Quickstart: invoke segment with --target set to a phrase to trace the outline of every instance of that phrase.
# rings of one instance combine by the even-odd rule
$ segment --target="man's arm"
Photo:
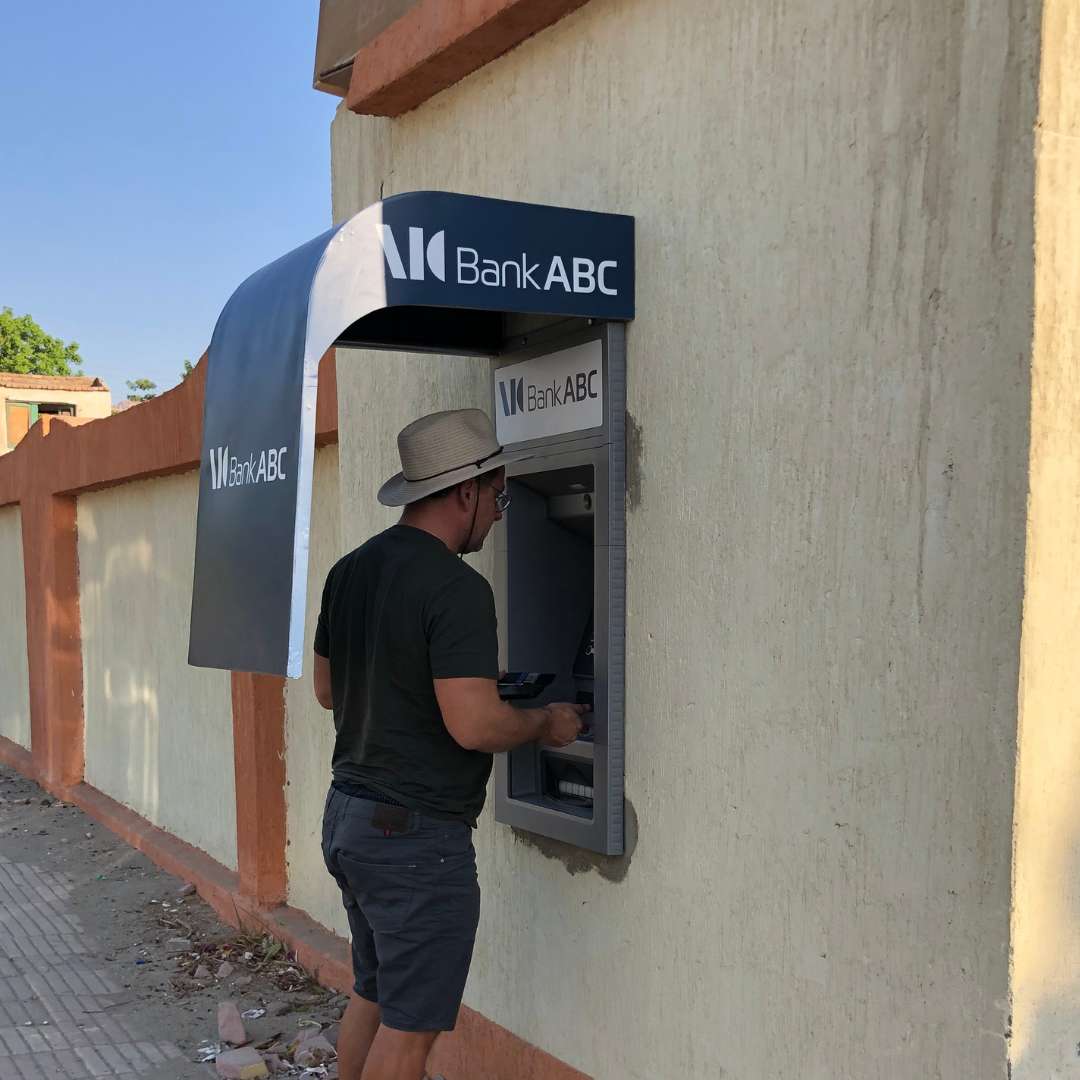
[[[559,703],[532,709],[514,708],[499,698],[495,680],[483,678],[438,678],[433,680],[436,695],[445,725],[455,741],[465,749],[492,753],[510,750],[530,742],[539,741],[552,746],[565,746],[576,739],[581,729],[580,716],[588,710],[584,706]]]
[[[320,705],[325,709],[329,710],[333,708],[331,676],[329,659],[314,651],[313,680],[314,694]]]

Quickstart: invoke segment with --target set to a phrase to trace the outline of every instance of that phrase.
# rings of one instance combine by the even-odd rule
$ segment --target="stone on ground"
[[[218,1075],[229,1080],[257,1080],[270,1074],[265,1062],[260,1054],[252,1048],[245,1047],[224,1052],[217,1057],[215,1065]]]
[[[308,1068],[329,1063],[336,1058],[335,1048],[324,1038],[320,1034],[304,1041],[297,1050],[293,1058],[294,1064],[304,1068]]]
[[[242,1017],[236,1004],[230,1000],[219,1003],[218,1012],[218,1030],[220,1039],[235,1046],[239,1046],[247,1042],[248,1038]]]

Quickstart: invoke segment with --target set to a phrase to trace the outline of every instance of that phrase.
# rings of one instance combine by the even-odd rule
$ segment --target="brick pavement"
[[[100,951],[70,911],[68,901],[75,879],[0,857],[0,1080],[45,1080],[52,1077],[79,1080],[108,1077],[206,1078],[212,1070],[187,1061],[175,1044],[140,1026],[137,999],[110,980],[94,953]]]

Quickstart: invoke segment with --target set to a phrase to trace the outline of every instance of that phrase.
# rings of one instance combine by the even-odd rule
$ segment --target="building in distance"
[[[6,453],[14,448],[42,415],[60,415],[91,419],[106,417],[112,413],[112,393],[100,378],[89,376],[60,376],[10,373],[0,372],[0,454]]]

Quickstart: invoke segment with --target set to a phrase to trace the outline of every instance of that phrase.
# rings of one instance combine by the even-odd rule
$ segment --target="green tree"
[[[181,380],[185,379],[191,374],[194,369],[194,364],[188,359],[183,360],[183,366]]]
[[[126,400],[140,402],[149,400],[157,396],[157,392],[156,383],[146,378],[133,379],[126,382],[129,392]]]
[[[81,375],[82,360],[77,342],[66,343],[46,333],[29,314],[16,316],[8,306],[0,309],[0,371],[23,374],[54,375]]]

